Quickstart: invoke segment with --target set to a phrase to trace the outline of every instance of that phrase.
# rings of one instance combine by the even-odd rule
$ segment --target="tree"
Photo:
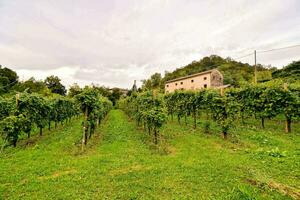
[[[142,87],[144,91],[154,89],[163,89],[164,87],[164,83],[162,77],[160,73],[157,73],[153,74],[150,78],[150,79],[144,80],[143,79],[142,84],[143,82]]]
[[[16,84],[18,80],[18,77],[16,72],[8,68],[2,68],[1,64],[0,66],[0,93],[4,93],[8,92],[10,88]]]
[[[99,92],[103,97],[109,97],[111,94],[111,90],[108,88],[104,86],[93,86],[93,88]]]
[[[25,90],[30,93],[37,93],[41,94],[46,95],[52,92],[47,88],[45,82],[37,80],[33,77],[31,77],[31,78],[23,82],[19,82],[12,88],[15,89],[17,91],[22,92],[26,91]]]
[[[77,83],[75,83],[69,88],[68,95],[69,97],[73,97],[81,93],[82,91],[82,87],[81,89]]]
[[[65,86],[60,83],[61,79],[59,79],[59,77],[51,75],[52,76],[50,76],[45,79],[45,83],[47,87],[51,90],[52,93],[56,93],[64,96],[66,95],[66,91]]]
[[[156,73],[152,75],[150,79],[151,79],[151,84],[152,88],[158,88],[160,86],[161,82],[161,80],[162,78],[160,73]]]
[[[151,90],[152,88],[152,84],[150,79],[145,79],[147,80],[142,80],[142,88],[145,92],[147,90]]]

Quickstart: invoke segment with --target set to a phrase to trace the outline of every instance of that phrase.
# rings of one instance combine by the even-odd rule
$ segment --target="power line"
[[[282,50],[287,49],[298,47],[300,47],[300,44],[296,45],[294,45],[283,47],[271,49],[265,50],[258,50],[260,51],[254,50],[254,54],[252,53],[245,55],[235,59],[236,60],[247,57],[251,55],[254,55],[254,79],[256,84],[257,82],[257,71],[256,58],[257,52],[260,53],[265,53],[269,52]]]
[[[253,55],[253,53],[248,53],[250,54],[247,54],[237,58],[233,58],[233,60],[237,60],[240,59]]]
[[[296,45],[294,45],[283,47],[271,49],[265,50],[257,50],[256,53],[264,53],[268,52],[281,50],[293,48],[298,47],[300,47],[300,44]],[[250,56],[254,55],[254,53],[248,53],[250,54],[246,54],[242,56],[235,58],[232,59],[235,60],[236,60],[244,58]]]
[[[274,51],[286,49],[298,47],[300,47],[300,44],[296,45],[288,46],[285,47],[277,48],[266,50],[258,50],[257,53],[262,53]]]

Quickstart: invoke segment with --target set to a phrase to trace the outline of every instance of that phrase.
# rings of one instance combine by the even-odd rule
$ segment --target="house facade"
[[[223,86],[223,75],[216,69],[212,69],[214,70],[210,70],[194,74],[188,76],[182,77],[167,81],[165,84],[165,92],[168,93],[174,92],[176,90],[198,90],[206,88],[217,88]]]

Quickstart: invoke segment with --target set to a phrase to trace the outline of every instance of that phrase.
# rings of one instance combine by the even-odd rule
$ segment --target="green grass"
[[[238,125],[231,132],[234,137],[230,137],[228,141],[224,141],[216,134],[204,134],[202,130],[203,122],[198,123],[199,128],[194,130],[189,126],[180,126],[176,123],[170,121],[161,131],[161,142],[159,146],[153,145],[148,135],[135,126],[135,122],[129,120],[121,110],[112,110],[103,125],[98,129],[96,134],[82,154],[79,145],[82,132],[80,120],[76,120],[70,125],[51,132],[46,132],[40,139],[37,135],[29,146],[27,140],[22,141],[17,148],[7,148],[0,156],[0,196],[4,199],[294,199],[300,198],[300,136],[295,133],[299,129],[297,125],[293,134],[284,134],[281,129],[272,127],[265,130],[256,129],[252,125],[244,126]],[[217,133],[219,129],[212,123],[212,132]]]

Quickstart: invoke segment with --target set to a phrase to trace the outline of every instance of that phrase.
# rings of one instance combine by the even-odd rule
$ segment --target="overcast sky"
[[[200,0],[55,0],[0,0],[0,64],[16,70],[22,80],[33,76],[38,79],[42,79],[51,74],[58,75],[66,86],[76,82],[81,85],[93,83],[106,86],[128,88],[132,86],[134,79],[139,80],[147,78],[155,72],[171,71],[208,55],[215,54],[226,57],[236,58],[252,52],[254,49],[263,50],[300,44],[300,0],[294,0]],[[300,59],[300,47],[271,52],[258,55],[258,62],[264,64],[270,64],[280,67],[294,60]],[[253,63],[253,57],[249,56],[240,61]]]

